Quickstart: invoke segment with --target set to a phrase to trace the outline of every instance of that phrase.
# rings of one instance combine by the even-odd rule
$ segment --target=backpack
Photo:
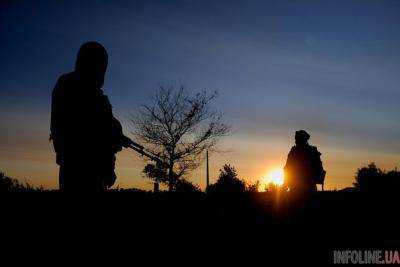
[[[321,154],[317,149],[316,147],[311,146],[312,150],[312,167],[314,171],[314,180],[315,184],[321,184],[323,187],[326,174],[326,172],[323,168],[321,158],[320,159]]]

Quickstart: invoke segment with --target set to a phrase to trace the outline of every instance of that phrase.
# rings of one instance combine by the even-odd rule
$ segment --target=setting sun
[[[284,174],[283,169],[278,168],[280,169],[275,169],[270,172],[266,177],[268,181],[273,183],[274,184],[279,186],[283,185],[284,181]]]
[[[272,184],[276,186],[282,186],[284,182],[284,172],[282,168],[276,168],[267,172],[267,173],[261,180],[259,188],[260,191],[265,191],[270,184]]]

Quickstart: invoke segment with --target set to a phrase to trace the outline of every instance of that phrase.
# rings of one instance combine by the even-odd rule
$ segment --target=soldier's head
[[[310,135],[304,130],[299,130],[295,132],[295,141],[296,145],[303,145],[307,144],[310,137]]]
[[[104,78],[107,67],[108,61],[108,55],[106,50],[100,43],[94,42],[88,42],[83,44],[80,48],[78,53],[75,67],[75,71],[96,84],[96,86],[101,87],[104,82]]]

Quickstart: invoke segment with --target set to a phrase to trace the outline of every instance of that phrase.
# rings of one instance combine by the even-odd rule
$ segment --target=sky
[[[250,182],[265,179],[270,171],[283,167],[296,130],[305,128],[311,135],[310,143],[320,149],[327,174],[325,188],[338,189],[352,185],[356,170],[372,161],[382,168],[391,169],[400,166],[400,120],[400,89],[400,1],[379,0],[315,1],[188,1],[18,1],[5,0],[0,2],[0,170],[22,181],[55,189],[58,184],[58,168],[49,138],[50,95],[58,76],[73,70],[77,51],[82,43],[94,40],[103,44],[109,52],[109,63],[104,89],[113,104],[115,115],[123,122],[125,134],[129,134],[128,114],[149,101],[159,85],[185,86],[191,93],[203,90],[217,90],[220,94],[214,105],[224,113],[226,120],[233,125],[233,134],[220,141],[219,149],[223,152],[210,155],[211,181],[215,181],[219,170],[224,163],[235,165],[240,177]],[[119,177],[116,186],[150,189],[151,183],[141,175],[145,161],[130,151],[124,151],[118,155],[117,172]],[[204,188],[205,180],[205,168],[203,164],[189,179]]]

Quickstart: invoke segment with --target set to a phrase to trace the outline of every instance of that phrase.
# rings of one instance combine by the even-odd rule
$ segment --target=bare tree
[[[130,117],[133,129],[132,133],[135,137],[146,149],[150,153],[161,159],[168,168],[166,176],[166,182],[169,186],[169,190],[173,190],[175,183],[184,177],[184,175],[198,167],[202,159],[201,155],[206,150],[212,151],[220,137],[222,137],[230,133],[230,127],[222,120],[222,114],[211,107],[212,101],[219,95],[215,92],[210,95],[205,91],[192,95],[187,92],[184,87],[176,88],[170,87],[166,88],[161,86],[156,93],[150,105],[142,105],[138,111]]]

